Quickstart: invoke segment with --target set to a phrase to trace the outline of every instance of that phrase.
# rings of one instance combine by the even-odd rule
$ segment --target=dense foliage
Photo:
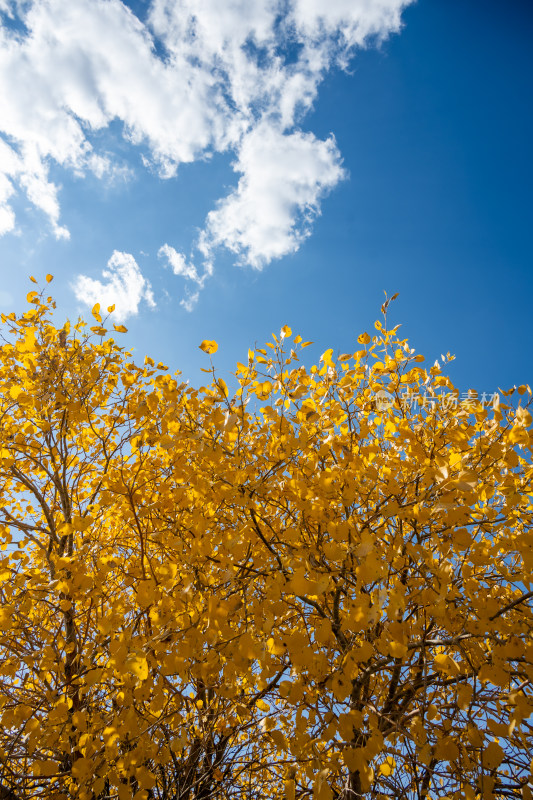
[[[139,366],[109,335],[96,305],[94,326],[54,327],[52,299],[32,291],[25,315],[3,317],[4,342],[0,350],[0,537],[0,796],[5,798],[206,800],[266,798],[373,798],[531,798],[533,679],[532,608],[532,444],[529,387],[520,387],[512,399],[494,397],[490,405],[474,396],[461,399],[438,363],[429,369],[386,322],[387,304],[375,335],[361,334],[354,353],[337,356],[326,350],[317,366],[304,367],[301,352],[306,345],[287,328],[237,366],[231,392],[211,365],[207,386],[194,390],[148,358]],[[217,351],[216,342],[204,341],[206,361]]]

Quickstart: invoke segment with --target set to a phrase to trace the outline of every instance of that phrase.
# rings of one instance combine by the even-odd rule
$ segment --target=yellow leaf
[[[357,341],[361,344],[368,344],[371,340],[371,338],[368,333],[365,332],[359,336]]]
[[[36,338],[34,329],[28,329],[25,335],[24,341],[20,342],[17,347],[19,351],[28,353],[33,352],[36,348]]]
[[[224,398],[228,397],[228,388],[226,384],[223,379],[217,379],[216,384],[219,389],[219,390]]]
[[[262,398],[266,398],[270,394],[272,387],[271,383],[268,381],[264,381],[258,388],[259,394],[260,394]]]
[[[34,774],[43,777],[49,777],[59,772],[59,766],[56,762],[49,760],[38,760],[34,762],[33,771],[34,769]]]
[[[114,622],[112,617],[103,617],[98,620],[97,624],[98,630],[102,633],[106,635],[112,630],[114,626]]]
[[[270,730],[269,734],[273,741],[280,750],[287,751],[288,749],[288,745],[287,740],[283,733],[279,730],[275,729],[271,731]]]
[[[284,794],[285,800],[295,800],[295,782],[292,778],[284,782]]]
[[[71,770],[72,776],[80,780],[85,780],[92,775],[92,769],[93,763],[91,759],[87,758],[78,758],[74,763]]]
[[[460,550],[464,550],[470,547],[472,543],[472,536],[468,529],[464,528],[458,528],[452,532],[452,541],[455,546]]]
[[[28,303],[34,303],[38,297],[38,292],[34,291],[28,293],[26,299]]]
[[[343,758],[346,765],[351,772],[362,771],[367,764],[367,760],[362,749],[349,747],[343,751]]]
[[[46,277],[46,282],[49,283],[53,280],[53,275],[51,274],[47,274]]]
[[[365,529],[361,535],[361,540],[360,544],[356,547],[355,551],[359,557],[363,557],[371,553],[374,548],[375,544],[375,538],[369,531]]]
[[[30,276],[30,280],[34,283],[37,284],[37,280],[34,278],[36,277]]]
[[[230,431],[234,428],[237,423],[239,419],[238,414],[234,413],[231,414],[227,412],[224,423],[224,430]]]
[[[95,319],[101,324],[102,320],[100,313],[100,305],[101,304],[97,303],[93,306],[91,314],[95,317]]]
[[[331,800],[333,793],[327,781],[327,777],[329,773],[329,769],[322,769],[316,776],[313,788],[313,796],[314,800]]]
[[[12,386],[9,391],[9,393],[10,397],[14,400],[16,400],[21,393],[23,392],[23,388],[19,386]]]
[[[522,407],[519,407],[516,412],[516,416],[519,422],[523,425],[527,427],[531,426],[532,420],[532,416],[528,410]]]
[[[333,366],[332,356],[333,352],[333,349],[329,349],[324,352],[320,358],[320,360],[324,362],[325,366]]]
[[[156,583],[152,580],[143,580],[138,583],[137,590],[137,598],[140,605],[146,607],[155,602],[156,598]]]
[[[459,757],[460,753],[459,749],[455,741],[449,737],[445,737],[439,740],[436,746],[435,756],[439,759],[443,759],[450,762],[456,762]]]
[[[218,345],[216,341],[212,340],[203,340],[199,347],[202,351],[210,355],[216,353],[218,349]]]
[[[392,775],[395,769],[396,765],[395,759],[389,756],[379,767],[379,771],[382,775],[387,776]]]
[[[281,328],[281,333],[280,331],[281,338],[284,338],[289,337],[292,335],[292,331],[290,327],[286,325]]]
[[[108,305],[107,310],[110,314],[111,313],[115,310],[115,304],[113,304],[109,306]]]
[[[434,656],[434,662],[436,669],[454,675],[459,673],[460,669],[456,661],[452,657],[445,653],[441,653]]]
[[[472,687],[468,684],[460,684],[457,688],[457,692],[458,698],[457,702],[460,709],[464,710],[468,707],[472,697],[473,693]]]
[[[407,646],[397,641],[388,641],[388,648],[390,655],[396,658],[402,658],[407,654],[408,650]]]
[[[114,726],[107,726],[102,733],[105,744],[106,747],[111,748],[119,741],[119,733]]]
[[[73,529],[80,532],[84,532],[93,524],[94,520],[93,518],[89,516],[83,517],[75,515],[72,519],[72,525]]]
[[[145,767],[143,766],[137,768],[136,773],[136,778],[138,782],[142,789],[147,790],[152,788],[155,782],[155,775]]]
[[[87,686],[92,686],[98,683],[101,679],[104,671],[102,667],[98,667],[90,670],[85,674],[84,681]]]
[[[146,658],[141,655],[133,654],[128,657],[126,661],[126,667],[140,680],[145,680],[148,676],[148,663]]]
[[[287,588],[296,595],[306,595],[315,585],[307,579],[303,568],[298,568],[294,573],[289,582]]]
[[[114,325],[113,327],[116,332],[125,333],[129,330],[122,324],[120,325]]]
[[[496,769],[502,761],[504,757],[504,751],[498,743],[493,741],[484,749],[482,756],[484,766],[490,769]]]
[[[8,449],[0,447],[0,459],[10,460],[7,462],[9,463],[13,463],[14,459],[11,453]]]
[[[366,661],[373,655],[374,651],[373,647],[370,643],[366,641],[362,641],[361,644],[352,651],[352,657],[356,663],[361,663]]]
[[[268,652],[274,655],[281,655],[286,652],[286,648],[284,644],[280,642],[276,642],[276,640],[271,636],[267,641],[267,646]]]

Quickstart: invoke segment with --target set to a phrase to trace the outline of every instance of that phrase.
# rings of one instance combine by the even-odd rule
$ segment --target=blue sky
[[[390,314],[414,347],[432,360],[449,350],[458,357],[449,369],[460,390],[492,391],[531,380],[532,172],[533,113],[531,99],[533,9],[528,2],[361,0],[159,0],[123,3],[118,0],[43,0],[22,4],[0,0],[0,274],[0,305],[3,311],[22,309],[30,273],[40,278],[51,271],[61,316],[87,315],[96,298],[106,303],[117,290],[119,315],[129,331],[121,340],[142,358],[146,352],[198,384],[206,357],[197,347],[205,337],[220,342],[216,362],[225,375],[246,352],[286,324],[317,344],[308,357],[317,359],[324,350],[353,351],[357,334],[373,327],[385,291],[401,293]]]

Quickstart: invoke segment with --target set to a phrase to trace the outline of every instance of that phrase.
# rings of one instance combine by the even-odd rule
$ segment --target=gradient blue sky
[[[51,271],[60,316],[86,314],[114,250],[131,269],[126,280],[150,282],[154,306],[134,298],[122,315],[129,332],[121,340],[141,359],[146,352],[197,384],[207,357],[197,347],[204,337],[220,342],[216,362],[224,376],[246,352],[286,324],[317,344],[306,352],[313,361],[329,346],[342,353],[355,349],[355,337],[378,317],[384,291],[401,293],[390,314],[414,347],[432,360],[450,350],[458,359],[448,368],[460,390],[492,391],[532,380],[531,292],[532,278],[533,5],[523,1],[393,0],[292,0],[293,16],[283,19],[277,0],[160,0],[124,3],[114,0],[40,0],[23,6],[0,0],[0,140],[0,208],[6,209],[0,243],[0,308],[5,311],[22,309],[30,273],[39,279]],[[217,88],[220,104],[197,98],[222,62]],[[213,40],[209,29],[235,31],[235,19],[242,21],[242,41]],[[118,60],[101,61],[101,25],[110,42],[117,41]],[[198,281],[175,275],[160,247],[171,247],[180,271],[198,275]],[[203,12],[205,39],[189,36],[194,12]],[[146,43],[145,67],[138,43]],[[282,120],[281,103],[291,106]]]

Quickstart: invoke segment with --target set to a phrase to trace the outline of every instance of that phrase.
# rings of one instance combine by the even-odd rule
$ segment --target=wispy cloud
[[[194,264],[187,260],[186,256],[168,244],[164,244],[158,251],[158,256],[167,260],[167,262],[175,275],[184,277],[185,279],[197,284],[202,289],[206,280],[211,274],[210,264],[206,263],[203,273],[199,274]]]
[[[188,283],[186,287],[186,296],[180,301],[180,305],[190,312],[194,309],[198,301],[201,289],[203,289],[205,282],[211,275],[213,270],[212,261],[208,258],[204,258],[203,271],[199,274],[197,268],[192,262],[187,260],[186,256],[168,244],[165,244],[159,248],[158,257],[166,260],[174,275],[183,277]],[[191,291],[190,284],[196,287]]]
[[[140,304],[143,300],[149,307],[156,307],[151,286],[148,280],[143,276],[139,267],[132,255],[124,252],[115,251],[107,264],[107,268],[102,271],[102,281],[83,275],[78,275],[72,285],[76,298],[84,305],[90,307],[99,302],[104,309],[115,304],[113,317],[116,322],[121,322],[138,313]]]
[[[116,120],[123,122],[123,136],[134,146],[143,144],[143,158],[165,178],[176,177],[179,166],[225,150],[235,152],[236,187],[208,215],[197,241],[191,243],[195,262],[177,257],[173,248],[164,253],[175,273],[200,289],[211,272],[218,246],[234,252],[239,262],[258,268],[297,249],[310,231],[324,195],[345,176],[333,136],[322,141],[300,128],[316,97],[320,83],[329,68],[346,66],[355,50],[400,29],[402,10],[413,0],[225,0],[151,0],[145,24],[120,0],[36,0],[24,4],[0,0],[5,25],[0,26],[0,94],[2,101],[0,152],[0,234],[14,229],[15,217],[10,203],[15,192],[21,191],[46,215],[56,238],[67,238],[68,232],[61,222],[60,192],[49,176],[52,163],[81,175],[91,172],[100,178],[114,170],[113,154],[98,152],[95,135]],[[9,13],[25,27],[10,25]]]

